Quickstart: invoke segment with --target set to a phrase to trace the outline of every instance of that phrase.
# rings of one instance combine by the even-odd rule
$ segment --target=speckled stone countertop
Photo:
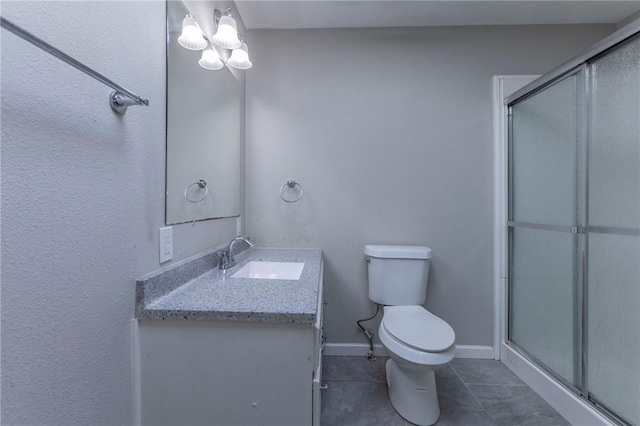
[[[205,253],[177,264],[168,269],[148,275],[136,281],[136,319],[188,320],[213,320],[290,323],[314,323],[316,316],[319,292],[322,288],[322,255],[320,249],[278,249],[253,247],[235,256],[237,265],[224,271],[217,268],[219,251]],[[230,278],[249,261],[298,262],[305,263],[299,280]]]

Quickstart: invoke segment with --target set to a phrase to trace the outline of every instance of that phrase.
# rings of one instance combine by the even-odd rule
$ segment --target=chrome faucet
[[[255,246],[248,239],[239,236],[230,241],[226,250],[221,255],[219,265],[219,269],[224,270],[233,267],[236,263],[233,251],[234,246],[236,242],[243,242],[247,243],[251,247]]]

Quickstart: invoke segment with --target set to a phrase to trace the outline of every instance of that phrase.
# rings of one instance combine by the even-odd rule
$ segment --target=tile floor
[[[441,415],[437,425],[444,426],[454,425],[463,426],[551,426],[570,425],[567,421],[505,366],[498,361],[473,359],[454,359],[448,366],[436,371],[436,377]],[[322,397],[321,426],[408,426],[412,425],[397,414],[388,399],[384,367],[386,356],[371,362],[364,357],[347,357],[325,356],[323,360],[323,383],[329,387]]]

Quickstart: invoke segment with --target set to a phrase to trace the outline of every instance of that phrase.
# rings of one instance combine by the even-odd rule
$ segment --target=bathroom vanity
[[[134,357],[139,359],[136,369],[134,362],[134,381],[140,408],[138,416],[141,423],[148,425],[202,424],[213,425],[319,425],[322,335],[322,288],[323,276],[321,251],[316,249],[274,249],[252,248],[236,256],[237,265],[224,271],[217,268],[219,252],[206,253],[136,281],[136,321],[134,325]],[[298,267],[304,262],[299,278],[287,275],[292,269],[285,265]]]

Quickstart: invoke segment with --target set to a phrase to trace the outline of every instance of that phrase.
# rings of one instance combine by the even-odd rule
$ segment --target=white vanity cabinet
[[[249,320],[175,319],[166,320],[138,318],[136,331],[138,342],[133,344],[139,352],[138,377],[139,422],[144,425],[230,425],[316,426],[320,425],[321,375],[322,368],[321,355],[323,341],[322,324],[323,310],[322,287],[322,269],[321,264],[315,315],[312,322],[272,322],[258,317]]]
[[[312,390],[312,426],[320,426],[321,406],[321,398],[323,389],[322,380],[322,354],[324,350],[326,337],[324,333],[323,322],[324,306],[325,304],[323,296],[323,275],[321,268],[320,279],[320,287],[318,295],[318,304],[316,320],[314,324],[314,340],[313,344],[314,358],[314,362],[315,368],[313,373]]]

